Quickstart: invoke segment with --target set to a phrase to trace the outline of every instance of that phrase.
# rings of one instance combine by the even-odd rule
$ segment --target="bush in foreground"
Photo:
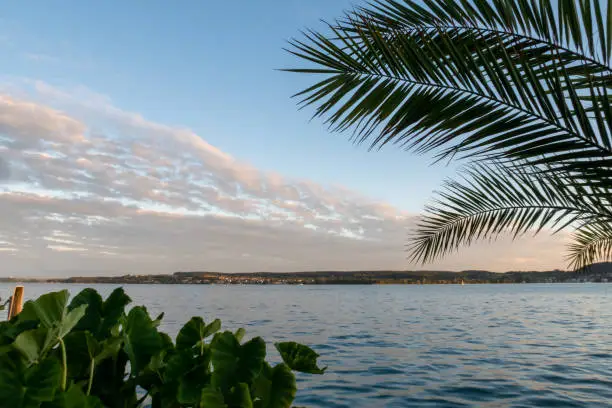
[[[209,408],[289,408],[297,392],[294,371],[321,375],[324,370],[317,366],[317,354],[308,347],[292,342],[274,344],[285,362],[272,366],[266,360],[266,344],[259,336],[243,343],[244,330],[220,332],[221,322],[217,320],[207,324],[199,317],[194,317],[185,324],[178,334],[175,342],[166,334],[158,330],[163,314],[152,320],[145,307],[137,306],[126,312],[125,308],[132,301],[119,287],[105,300],[93,289],[84,289],[69,302],[68,291],[48,293],[33,301],[26,302],[22,312],[8,322],[0,322],[0,403],[1,407],[82,408],[126,408],[150,406],[154,408],[196,407]]]

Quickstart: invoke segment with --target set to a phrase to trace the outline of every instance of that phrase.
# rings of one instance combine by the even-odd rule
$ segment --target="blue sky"
[[[562,246],[566,236],[545,236],[514,242],[505,237],[493,244],[482,243],[430,265],[409,265],[404,251],[408,232],[415,226],[416,216],[443,179],[455,170],[441,165],[431,166],[431,157],[421,157],[391,148],[376,153],[348,142],[348,135],[330,134],[319,119],[311,120],[312,110],[299,111],[290,96],[310,84],[311,78],[278,71],[301,63],[282,49],[302,28],[322,29],[321,19],[333,20],[352,5],[346,0],[170,1],[28,1],[6,3],[0,16],[0,214],[0,275],[34,276],[173,272],[177,270],[266,271],[373,269],[550,269],[563,266]]]
[[[116,105],[162,123],[189,127],[200,134],[206,134],[209,142],[222,150],[263,169],[274,170],[288,176],[307,178],[323,183],[337,183],[391,203],[412,212],[418,212],[433,190],[449,171],[440,165],[430,166],[431,158],[417,156],[391,148],[381,152],[367,152],[366,146],[355,146],[347,141],[347,135],[329,133],[319,120],[310,121],[311,110],[298,111],[289,96],[311,82],[311,78],[280,72],[275,69],[294,66],[300,62],[282,50],[288,39],[307,27],[322,28],[320,19],[333,20],[351,6],[352,2],[315,0],[212,2],[189,0],[170,6],[167,1],[116,1],[94,2],[72,1],[49,2],[45,1],[11,2],[3,7],[4,45],[1,51],[4,75],[24,76],[62,85],[81,85],[111,97]]]

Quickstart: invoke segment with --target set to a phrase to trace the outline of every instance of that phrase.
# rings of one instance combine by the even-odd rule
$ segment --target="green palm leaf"
[[[358,143],[369,142],[375,149],[391,143],[420,152],[437,150],[437,158],[448,158],[462,152],[467,157],[554,162],[574,171],[584,172],[585,162],[612,154],[612,123],[607,102],[610,85],[600,77],[610,77],[610,68],[585,60],[581,55],[567,51],[560,55],[558,48],[510,33],[492,32],[470,29],[412,27],[399,29],[390,24],[381,28],[361,13],[332,28],[335,42],[317,33],[306,34],[306,41],[294,40],[292,53],[315,64],[316,68],[298,68],[289,71],[327,74],[325,78],[299,94],[302,106],[317,105],[315,116],[325,116],[332,130],[341,131],[354,128],[353,140]],[[577,149],[589,154],[578,162],[569,154]],[[612,175],[612,168],[608,162],[608,175]]]
[[[598,261],[608,261],[612,260],[612,222],[599,222],[586,225],[582,228],[578,229],[574,234],[574,240],[569,246],[569,252],[567,257],[572,268],[579,269],[586,267]]]
[[[421,218],[409,247],[411,260],[426,263],[482,238],[492,238],[504,233],[517,237],[530,232],[537,235],[544,227],[557,231],[569,226],[575,228],[578,235],[586,237],[589,227],[597,231],[612,224],[612,208],[608,191],[570,183],[568,177],[540,168],[508,168],[501,165],[491,165],[477,164],[464,170],[462,181],[448,180],[432,205],[426,208],[426,214]],[[577,247],[572,243],[569,257],[573,267],[581,267],[588,265],[584,261],[605,258],[605,254],[596,245],[590,259],[585,255],[577,255]]]
[[[430,208],[410,246],[412,259],[427,261],[475,240],[509,230],[516,236],[548,226],[578,228],[577,240],[585,238],[590,224],[597,225],[610,210],[612,182],[612,1],[570,0],[427,0],[373,0],[366,6],[355,9],[330,26],[327,33],[309,31],[291,42],[288,51],[304,61],[305,66],[286,70],[316,76],[315,84],[296,94],[301,107],[314,107],[314,117],[323,117],[332,131],[352,131],[351,141],[377,149],[391,145],[419,153],[432,153],[435,159],[461,159],[473,164],[463,183],[449,182],[437,202]],[[605,254],[601,246],[594,245],[594,255],[570,258],[573,266]]]

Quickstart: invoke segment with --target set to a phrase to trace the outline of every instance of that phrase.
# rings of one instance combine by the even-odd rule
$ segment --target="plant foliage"
[[[26,302],[21,313],[9,321],[0,323],[0,406],[16,408],[132,408],[149,406],[153,408],[289,408],[297,391],[294,371],[321,374],[325,371],[317,367],[317,354],[308,347],[291,342],[275,344],[284,362],[273,366],[266,362],[266,343],[259,337],[243,342],[244,330],[222,331],[219,319],[207,324],[200,317],[194,317],[180,329],[175,344],[168,335],[158,330],[162,317],[152,319],[145,308],[138,306],[126,311],[130,298],[118,287],[105,301],[94,289],[84,289],[69,302],[68,291],[48,293],[33,301]]]
[[[315,116],[324,117],[333,131],[353,130],[352,140],[378,149],[391,144],[420,153],[432,152],[437,160],[459,159],[468,160],[467,179],[460,182],[450,181],[427,212],[409,246],[412,259],[426,262],[479,238],[488,238],[510,229],[515,234],[563,224],[567,212],[576,236],[569,248],[569,259],[575,268],[609,258],[612,251],[610,204],[612,187],[612,0],[371,0],[366,7],[357,8],[329,26],[329,33],[307,31],[301,39],[292,40],[289,51],[308,65],[287,71],[317,75],[318,81],[298,94],[301,106],[315,106]],[[569,207],[561,204],[577,193],[591,195],[595,200],[580,200]],[[526,177],[531,178],[525,189],[519,183]]]

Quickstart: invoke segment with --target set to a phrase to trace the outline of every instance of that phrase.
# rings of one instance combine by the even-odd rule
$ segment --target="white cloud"
[[[190,130],[162,125],[117,108],[108,99],[82,88],[65,91],[40,82],[26,81],[19,87],[3,86],[5,94],[0,96],[0,221],[0,261],[6,274],[24,273],[37,275],[82,273],[171,272],[177,270],[255,271],[260,270],[360,269],[407,268],[404,250],[406,231],[415,219],[390,205],[372,200],[339,186],[324,186],[305,180],[288,180],[278,174],[261,171],[221,151]],[[541,236],[536,247],[518,241],[511,252],[506,241],[491,245],[486,252],[473,248],[432,267],[510,269],[514,266],[525,268],[529,257],[531,267],[548,268],[561,266],[561,239]]]
[[[28,60],[37,62],[42,63],[56,63],[60,61],[58,58],[47,54],[41,53],[26,52],[22,54],[24,58],[28,59]]]

